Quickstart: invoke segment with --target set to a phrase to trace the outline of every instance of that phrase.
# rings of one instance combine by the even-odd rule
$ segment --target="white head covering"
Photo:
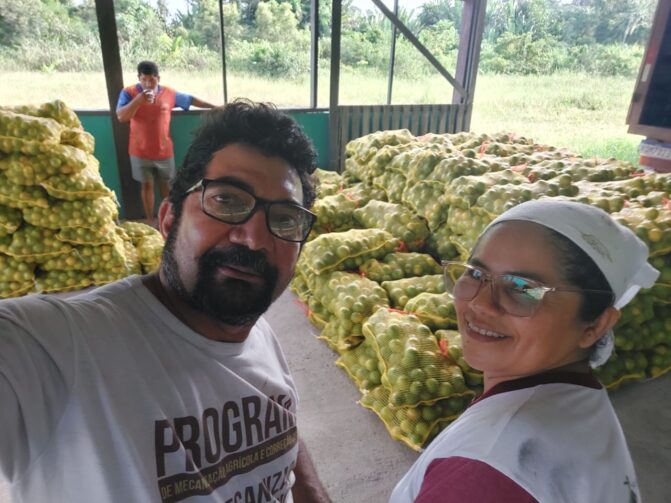
[[[647,245],[642,241],[628,228],[616,222],[604,211],[596,207],[576,202],[546,199],[526,202],[516,206],[499,216],[485,229],[503,221],[518,220],[533,222],[553,230],[564,236],[574,243],[592,259],[604,275],[615,294],[614,307],[620,309],[628,303],[641,288],[650,288],[660,273],[647,262],[649,251]],[[613,333],[610,331],[595,344],[590,361],[593,367],[603,364],[609,357],[613,348]]]

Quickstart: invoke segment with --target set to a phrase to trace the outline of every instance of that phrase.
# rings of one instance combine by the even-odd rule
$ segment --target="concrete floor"
[[[287,292],[273,306],[267,316],[281,340],[300,393],[299,428],[323,481],[335,503],[385,503],[395,484],[412,464],[418,454],[389,436],[382,423],[375,414],[355,403],[360,395],[342,369],[335,366],[336,355],[325,344],[313,337],[319,333],[307,320],[293,295]],[[630,384],[615,392],[611,396],[629,443],[636,467],[643,499],[647,503],[671,503],[671,373],[655,380]],[[10,503],[6,488],[0,481],[0,503]]]

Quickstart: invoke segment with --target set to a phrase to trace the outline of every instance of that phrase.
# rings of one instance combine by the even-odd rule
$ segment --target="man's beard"
[[[251,325],[270,307],[277,284],[278,272],[276,268],[268,264],[264,253],[252,250],[240,245],[232,245],[225,249],[209,249],[198,260],[196,283],[190,292],[184,285],[179,273],[179,266],[174,256],[177,227],[173,227],[167,238],[163,252],[161,266],[169,286],[183,301],[196,310],[227,325],[236,326]],[[250,268],[265,280],[261,283],[252,283],[234,278],[218,279],[217,268],[226,266]]]

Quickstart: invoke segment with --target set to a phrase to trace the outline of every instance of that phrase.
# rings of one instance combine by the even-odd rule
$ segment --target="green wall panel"
[[[123,218],[123,204],[116,152],[114,147],[111,117],[108,111],[85,111],[78,114],[84,128],[95,137],[95,149],[94,154],[100,163],[100,171],[105,184],[115,192],[122,206],[120,214]],[[289,110],[285,111],[296,120],[314,143],[318,157],[317,162],[318,166],[324,168],[328,167],[329,139],[328,130],[329,124],[327,111],[297,111]],[[171,134],[174,145],[176,166],[180,167],[192,138],[194,130],[199,126],[202,110],[185,112],[174,112],[171,123]]]

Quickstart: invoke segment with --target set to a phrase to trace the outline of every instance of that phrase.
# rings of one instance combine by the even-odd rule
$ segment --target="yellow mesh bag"
[[[354,220],[364,227],[382,229],[388,232],[405,244],[406,248],[411,251],[416,251],[421,248],[428,237],[430,232],[425,221],[403,205],[373,200],[368,202],[364,207],[353,211]]]
[[[57,230],[64,227],[105,227],[113,224],[118,216],[118,207],[112,199],[106,197],[92,200],[53,200],[47,208],[33,207],[23,208],[23,214],[24,220],[32,225]]]
[[[449,208],[445,197],[446,189],[445,184],[441,182],[426,180],[422,180],[416,183],[406,185],[402,195],[402,202],[427,221],[428,228],[433,231],[446,222]]]
[[[332,270],[355,270],[368,259],[382,257],[393,251],[399,246],[400,242],[389,233],[379,229],[353,229],[345,232],[324,234],[305,244],[301,257],[301,266],[309,269],[312,273],[317,274]]]
[[[49,204],[47,194],[41,187],[31,186],[22,186],[10,182],[4,173],[0,173],[0,204],[14,208],[20,209],[34,207],[48,208]]]
[[[52,119],[32,116],[13,112],[6,110],[0,110],[0,135],[5,136],[29,139],[40,142],[51,143],[59,143],[62,127],[59,123]]]
[[[139,261],[141,263],[143,272],[148,273],[156,271],[160,265],[164,244],[164,239],[159,232],[141,237],[138,241],[136,247],[138,255]]]
[[[18,209],[0,205],[0,237],[11,235],[18,229],[22,221],[22,213]]]
[[[362,264],[359,270],[361,274],[370,279],[379,283],[386,281],[395,280],[410,277],[438,274],[442,273],[442,267],[435,261],[431,255],[413,252],[396,252],[386,255],[382,260],[376,259],[371,259]]]
[[[0,253],[0,282],[9,283],[14,283],[22,285],[31,282],[33,282],[35,265],[32,263],[26,263],[9,256]]]
[[[631,229],[641,239],[648,245],[651,257],[659,256],[668,254],[671,250],[671,209],[663,207],[645,208],[644,207],[628,207],[617,213],[613,213],[612,216],[615,220]]]
[[[59,174],[66,174],[75,173],[81,171],[87,167],[95,171],[99,171],[99,163],[94,156],[84,151],[69,145],[55,144],[47,143],[20,138],[9,137],[0,135],[0,151],[9,154],[24,154],[30,156],[46,156],[50,158],[50,163],[59,162]]]
[[[40,184],[47,192],[53,198],[72,201],[82,199],[94,199],[106,197],[116,201],[116,196],[114,192],[107,187],[99,173],[89,168],[76,173],[67,175],[60,175],[52,176],[48,178]]]
[[[450,239],[452,232],[448,225],[444,224],[433,230],[426,242],[426,250],[434,256],[439,258],[441,260],[449,260],[459,256],[459,252]]]
[[[383,190],[386,196],[386,200],[392,203],[401,203],[403,194],[406,187],[406,178],[402,171],[397,171],[390,169],[379,176],[375,177],[372,181],[373,187]]]
[[[655,378],[665,374],[671,371],[671,344],[659,344],[647,353],[649,364],[647,371],[648,376]]]
[[[640,351],[623,351],[617,350],[605,364],[595,369],[595,375],[608,390],[613,390],[619,388],[623,383],[642,380],[646,375],[646,370],[648,366],[648,361],[644,352]]]
[[[320,234],[344,231],[353,227],[353,212],[358,206],[357,202],[349,198],[344,193],[340,193],[333,195],[324,197],[315,201],[311,211],[318,217],[313,229],[316,234]]]
[[[60,141],[62,144],[69,145],[89,153],[93,154],[95,146],[95,140],[93,135],[81,129],[75,128],[64,128],[61,133]]]
[[[336,365],[344,369],[348,375],[354,382],[359,390],[363,392],[371,390],[377,387],[381,384],[381,366],[377,355],[373,347],[364,340],[361,344],[350,350],[342,352],[340,356],[336,361]]]
[[[94,283],[88,272],[84,271],[72,270],[63,271],[57,270],[40,272],[36,278],[38,290],[43,293],[52,293],[73,291],[83,289],[90,286]]]
[[[22,105],[14,107],[0,107],[13,112],[32,116],[50,118],[55,120],[63,126],[71,128],[82,128],[82,124],[74,111],[67,106],[62,100],[55,100],[38,105]]]
[[[463,412],[473,398],[469,395],[461,396],[455,396],[429,404],[422,404],[415,407],[395,407],[390,404],[390,393],[384,386],[380,386],[363,395],[360,401],[361,405],[375,412],[385,425],[392,438],[401,441],[413,449],[418,451],[429,444],[432,439],[446,426]]]
[[[117,234],[114,224],[107,224],[107,225],[92,227],[62,227],[57,231],[56,238],[62,241],[74,244],[96,246],[106,244],[111,244],[115,242],[115,237]]]
[[[9,298],[22,296],[27,294],[32,293],[35,287],[35,282],[31,280],[31,281],[20,282],[12,281],[0,281],[0,298]]]
[[[426,325],[432,330],[456,328],[457,324],[457,317],[454,302],[450,295],[446,293],[437,294],[431,293],[422,293],[410,299],[406,304],[404,310],[418,317],[421,322]]]
[[[437,339],[442,354],[451,362],[459,366],[464,376],[466,384],[469,388],[475,392],[476,396],[482,393],[484,380],[483,373],[470,367],[463,357],[462,342],[460,333],[456,330],[442,329],[433,332]]]
[[[31,262],[41,262],[57,256],[69,253],[73,247],[68,243],[63,242],[57,239],[55,231],[30,225],[24,225],[12,235],[11,243],[4,252],[22,261]]]
[[[59,270],[70,270],[89,271],[103,269],[110,270],[126,268],[126,250],[122,240],[116,238],[112,244],[105,244],[97,246],[78,245],[73,247],[69,253],[60,255],[40,262],[40,268],[46,271]]]
[[[484,162],[474,159],[463,157],[459,155],[455,155],[441,160],[434,168],[431,173],[427,178],[427,181],[439,182],[443,185],[462,176],[476,176],[481,175],[492,170],[489,165]]]
[[[435,274],[382,282],[381,286],[387,291],[392,307],[399,309],[404,309],[408,300],[422,293],[444,293],[445,289],[443,276],[440,274]]]
[[[451,363],[442,355],[435,337],[427,326],[423,325],[417,317],[380,308],[369,319],[363,326],[364,336],[377,353],[383,370],[381,380],[383,386],[391,392],[389,399],[391,405],[397,407],[414,406],[420,403],[431,403],[437,400],[455,395],[472,394],[466,387],[461,370],[457,365]]]

